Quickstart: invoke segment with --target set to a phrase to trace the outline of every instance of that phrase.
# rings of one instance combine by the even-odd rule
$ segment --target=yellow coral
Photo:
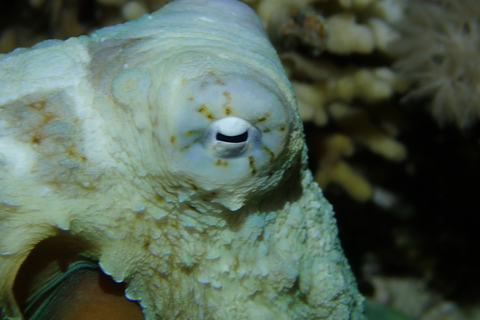
[[[320,187],[325,188],[331,183],[343,186],[348,194],[353,198],[359,201],[365,201],[371,198],[373,193],[373,189],[369,182],[358,172],[349,165],[343,158],[352,155],[354,151],[354,143],[348,136],[340,134],[335,134],[324,137],[321,141],[320,147],[321,153],[319,163],[320,170],[315,173],[315,180],[319,183]]]
[[[301,117],[306,122],[310,121],[321,127],[332,121],[341,132],[327,134],[320,138],[317,146],[310,147],[322,149],[318,172],[314,177],[324,189],[330,183],[339,184],[352,197],[360,201],[371,199],[373,192],[373,188],[365,177],[351,166],[345,158],[353,153],[353,145],[358,143],[378,155],[391,161],[400,161],[406,158],[407,148],[395,139],[399,131],[398,124],[391,122],[388,115],[390,108],[380,106],[388,101],[397,93],[403,92],[407,87],[407,82],[396,74],[386,62],[375,66],[363,64],[362,60],[353,58],[347,65],[337,58],[354,54],[371,56],[385,51],[398,36],[392,24],[400,19],[403,13],[401,1],[391,0],[333,0],[331,1],[307,1],[320,12],[325,8],[325,28],[327,33],[324,45],[328,57],[309,58],[300,51],[283,53],[281,57],[290,77],[297,96]],[[276,12],[271,8],[262,15],[265,24],[278,23],[278,19],[271,19],[268,15]],[[291,1],[283,1],[281,5],[290,7],[295,6]],[[346,138],[351,147],[346,155]],[[272,4],[269,0],[263,0],[261,4]],[[380,115],[378,109],[383,109]]]

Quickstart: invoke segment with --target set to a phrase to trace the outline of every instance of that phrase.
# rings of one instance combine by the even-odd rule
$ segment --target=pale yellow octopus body
[[[35,247],[49,239],[58,247],[63,242],[68,251],[96,261],[104,273],[127,285],[126,298],[139,301],[146,319],[362,319],[362,300],[340,246],[331,206],[323,197],[307,168],[302,128],[291,86],[257,16],[246,4],[233,0],[176,0],[153,14],[125,24],[102,29],[90,35],[63,41],[47,40],[29,49],[19,49],[0,57],[0,300],[4,315],[8,319],[23,319],[17,291],[19,269]]]

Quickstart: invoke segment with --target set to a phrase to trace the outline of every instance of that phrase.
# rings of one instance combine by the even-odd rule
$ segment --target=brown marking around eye
[[[214,118],[213,114],[209,111],[207,105],[203,104],[197,109],[198,112],[203,114],[209,119],[214,119]]]
[[[231,102],[232,98],[231,97],[231,93],[229,91],[225,91],[221,93],[225,96],[226,100],[222,105],[223,109],[224,107],[225,113],[226,115],[230,115],[232,112],[231,108],[230,107]]]
[[[191,136],[195,134],[198,134],[202,132],[202,130],[189,130],[187,131],[183,134],[187,137]]]
[[[262,144],[261,148],[269,157],[270,158],[270,162],[273,162],[275,157],[275,154],[267,147],[263,145]]]
[[[249,156],[249,166],[251,170],[252,175],[256,175],[255,160],[253,156]]]
[[[266,113],[265,114],[265,115],[253,121],[256,123],[260,123],[265,121],[270,117],[270,113],[268,112]]]
[[[228,161],[219,159],[217,159],[216,165],[219,166],[228,166]]]
[[[201,130],[189,130],[183,133],[185,137],[191,137],[189,136],[195,135],[197,136],[193,141],[186,145],[180,148],[180,151],[184,151],[190,147],[194,144],[200,142],[201,140],[201,135],[203,131]]]
[[[182,152],[189,148],[194,144],[200,142],[201,138],[197,138],[190,143],[191,144],[186,145],[181,148],[180,149],[181,153]]]

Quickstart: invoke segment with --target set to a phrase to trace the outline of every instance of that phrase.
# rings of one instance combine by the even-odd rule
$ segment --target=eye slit
[[[248,131],[245,131],[245,132],[239,135],[229,136],[230,135],[225,135],[217,131],[216,138],[219,141],[230,143],[242,143],[247,141],[248,139]]]
[[[244,156],[253,149],[258,147],[261,143],[261,132],[250,122],[239,117],[229,116],[217,120],[212,123],[204,130],[201,142],[206,151],[210,153],[217,158],[225,159],[232,158],[236,158]]]

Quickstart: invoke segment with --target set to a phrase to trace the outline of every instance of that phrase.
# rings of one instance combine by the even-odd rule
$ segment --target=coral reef
[[[432,113],[441,124],[455,122],[459,128],[469,127],[480,118],[480,59],[478,54],[480,46],[480,6],[477,0],[464,0],[420,1],[416,0],[407,2],[405,15],[398,27],[402,35],[394,43],[390,50],[396,58],[396,68],[400,74],[411,81],[414,86],[405,99],[426,97]]]
[[[463,308],[454,302],[446,300],[437,294],[430,292],[427,288],[428,286],[425,280],[416,279],[374,276],[371,280],[375,289],[375,294],[373,298],[385,305],[391,306],[396,310],[400,310],[412,319],[431,320],[467,320],[480,319],[480,310],[475,308]]]

